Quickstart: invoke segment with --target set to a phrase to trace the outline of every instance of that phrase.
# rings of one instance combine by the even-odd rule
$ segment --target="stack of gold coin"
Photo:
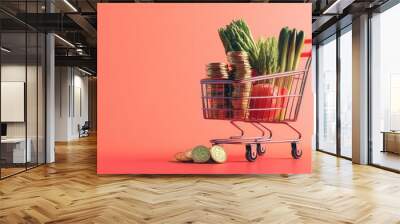
[[[210,97],[208,101],[209,101],[209,109],[208,111],[210,118],[218,119],[222,119],[225,118],[226,112],[226,101],[224,98],[226,89],[224,84],[208,84],[206,89],[208,97],[209,95]]]
[[[232,51],[227,53],[228,60],[231,66],[232,70],[232,75],[233,73],[232,79],[236,80],[240,80],[250,78],[251,76],[251,68],[249,62],[248,55],[246,52],[242,51]]]
[[[216,79],[228,79],[228,67],[226,63],[223,63],[217,62],[215,63],[210,63],[206,65],[206,69],[207,75],[209,78]]]
[[[248,83],[233,83],[232,101],[231,103],[233,110],[232,117],[235,119],[241,120],[247,118],[248,114],[249,99],[251,92],[251,84],[250,82]]]
[[[251,82],[246,82],[240,81],[242,82],[234,82],[232,85],[232,102],[231,102],[233,111],[232,118],[240,120],[246,118],[248,114],[247,112],[249,102],[249,98],[251,93]],[[239,81],[245,79],[251,78],[251,69],[248,58],[248,53],[241,51],[235,51],[231,52],[228,52],[227,57],[232,69],[232,79]]]
[[[225,84],[209,84],[207,87],[207,95],[210,96],[209,101],[209,117],[216,119],[223,119],[225,116],[225,111],[224,109],[226,100],[223,98],[225,93]],[[229,79],[228,70],[228,66],[226,63],[214,62],[215,63],[210,63],[206,65],[207,76],[212,79]]]

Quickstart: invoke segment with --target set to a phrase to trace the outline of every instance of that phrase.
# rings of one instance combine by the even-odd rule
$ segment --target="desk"
[[[1,147],[2,153],[1,151],[2,159],[6,159],[6,163],[20,163],[31,162],[31,143],[32,143],[30,138],[27,138],[27,149],[25,153],[25,138],[7,138],[5,139],[1,139]]]
[[[390,152],[400,154],[400,132],[396,131],[386,131],[381,133],[383,133],[383,151],[381,152]]]

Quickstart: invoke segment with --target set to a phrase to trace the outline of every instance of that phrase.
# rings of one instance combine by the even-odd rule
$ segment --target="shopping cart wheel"
[[[246,144],[246,155],[245,153],[246,159],[250,162],[254,162],[257,158],[257,150],[254,150],[251,145],[252,144]]]
[[[257,146],[256,150],[257,148],[257,154],[260,156],[264,155],[266,151],[266,147],[264,145],[264,147],[260,145],[262,144],[258,143],[257,142],[256,148]]]
[[[291,151],[292,157],[295,159],[299,159],[302,155],[302,150],[297,148],[297,144],[296,142],[292,142],[291,145],[291,149],[292,147]]]

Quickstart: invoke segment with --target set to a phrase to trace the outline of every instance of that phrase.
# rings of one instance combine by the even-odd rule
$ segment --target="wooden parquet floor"
[[[225,176],[199,175],[186,175],[148,176],[126,175],[100,176],[96,175],[96,140],[94,136],[79,141],[57,145],[57,163],[40,167],[7,179],[0,181],[0,223],[153,223],[374,223],[400,223],[400,175],[368,166],[352,165],[350,161],[340,159],[321,153],[314,153],[313,167],[314,173],[307,175],[229,175]]]

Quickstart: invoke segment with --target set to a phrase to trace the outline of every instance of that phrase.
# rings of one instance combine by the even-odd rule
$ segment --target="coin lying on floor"
[[[192,161],[192,149],[190,149],[184,152],[186,157],[191,159]]]
[[[178,161],[183,162],[187,162],[192,161],[192,159],[186,156],[185,152],[179,152],[175,154],[175,159]]]
[[[212,160],[217,163],[222,163],[226,162],[227,158],[227,155],[223,147],[219,145],[215,145],[211,147],[210,152]]]
[[[210,157],[210,152],[208,148],[202,145],[198,145],[200,146],[196,146],[192,151],[192,156],[193,162],[198,163],[205,163],[209,161],[211,156]]]

